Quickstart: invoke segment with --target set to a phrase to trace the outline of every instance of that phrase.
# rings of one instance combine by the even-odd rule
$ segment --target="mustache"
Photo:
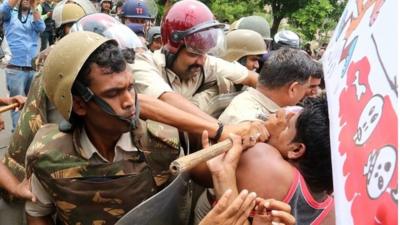
[[[188,69],[189,70],[200,68],[203,66],[199,64],[193,64],[189,66]]]

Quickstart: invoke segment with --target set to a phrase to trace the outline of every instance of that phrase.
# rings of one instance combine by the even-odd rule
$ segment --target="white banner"
[[[400,61],[397,54],[397,45],[399,40],[397,34],[398,21],[397,0],[349,0],[323,58],[326,83],[328,97],[331,131],[332,160],[334,176],[334,193],[337,225],[359,225],[382,224],[393,225],[398,223],[398,170],[397,165],[398,133],[398,112],[397,103],[398,91],[396,83],[397,65]]]

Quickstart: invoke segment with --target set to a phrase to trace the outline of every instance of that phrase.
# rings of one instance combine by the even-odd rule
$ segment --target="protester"
[[[38,51],[37,44],[40,33],[44,31],[45,25],[37,9],[37,1],[21,0],[17,10],[12,10],[18,4],[18,0],[6,0],[0,6],[0,12],[3,16],[5,34],[12,56],[5,70],[7,83],[7,86],[10,96],[22,95],[27,96],[34,73],[34,71],[31,65],[31,61]],[[17,124],[20,112],[12,111],[12,115],[13,129]]]
[[[242,146],[242,140],[238,136],[232,135],[230,137],[233,142],[232,148],[226,153],[220,155],[208,161],[207,165],[211,172],[214,186],[218,201],[214,208],[209,212],[199,224],[201,225],[210,224],[245,224],[249,217],[252,216],[252,224],[257,225],[270,225],[278,221],[282,224],[288,225],[295,224],[295,219],[290,213],[290,206],[283,202],[271,199],[266,200],[261,198],[256,198],[257,194],[246,190],[242,190],[239,195],[236,179],[236,170],[241,156],[244,150],[244,146]],[[236,213],[234,217],[230,218],[226,215],[222,219],[217,216],[211,220],[210,218],[215,212],[220,211],[221,204],[231,205],[230,207],[236,206],[241,214]],[[207,132],[204,132],[202,137],[203,147],[207,147],[209,144],[208,136]],[[230,215],[234,214],[236,212],[232,209]],[[242,205],[237,204],[242,201]],[[208,219],[212,222],[207,223]]]
[[[304,108],[300,108],[293,112],[286,112],[282,110],[270,116],[267,122],[267,126],[271,136],[267,143],[259,143],[243,152],[237,166],[218,174],[214,171],[214,180],[218,178],[220,186],[214,186],[216,197],[207,194],[208,198],[200,197],[200,204],[196,210],[196,215],[199,220],[210,210],[213,202],[220,194],[221,186],[229,187],[237,185],[239,191],[244,189],[255,192],[260,198],[270,198],[285,202],[290,205],[292,215],[296,218],[296,224],[300,225],[313,224],[334,224],[333,199],[331,195],[333,191],[332,169],[330,151],[329,128],[329,121],[326,97],[310,98],[304,101]],[[228,179],[224,180],[226,171],[236,171],[236,179]],[[213,166],[218,168],[219,163]]]
[[[333,191],[333,183],[331,159],[328,109],[326,97],[309,98],[304,103],[304,109],[290,116],[286,116],[282,112],[275,117],[271,117],[268,122],[275,125],[270,126],[271,137],[268,144],[260,143],[243,153],[238,166],[237,175],[239,190],[246,189],[256,192],[261,198],[272,198],[284,201],[291,205],[292,213],[296,218],[296,224],[334,224],[333,199],[331,195]]]

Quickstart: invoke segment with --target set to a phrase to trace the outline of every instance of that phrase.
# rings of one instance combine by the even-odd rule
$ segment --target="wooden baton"
[[[0,113],[2,113],[15,108],[20,104],[18,103],[12,103],[14,104],[10,104],[6,106],[0,107]]]
[[[200,150],[191,154],[181,157],[177,159],[170,164],[170,171],[175,175],[191,169],[201,163],[207,161],[212,158],[216,156],[225,152],[231,148],[233,143],[231,139],[229,138],[225,140],[208,147]]]

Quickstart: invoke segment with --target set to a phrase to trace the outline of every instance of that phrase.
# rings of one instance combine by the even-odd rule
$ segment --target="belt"
[[[18,66],[10,64],[9,63],[6,67],[6,68],[19,70],[24,71],[32,71],[34,70],[33,67],[25,66]]]

